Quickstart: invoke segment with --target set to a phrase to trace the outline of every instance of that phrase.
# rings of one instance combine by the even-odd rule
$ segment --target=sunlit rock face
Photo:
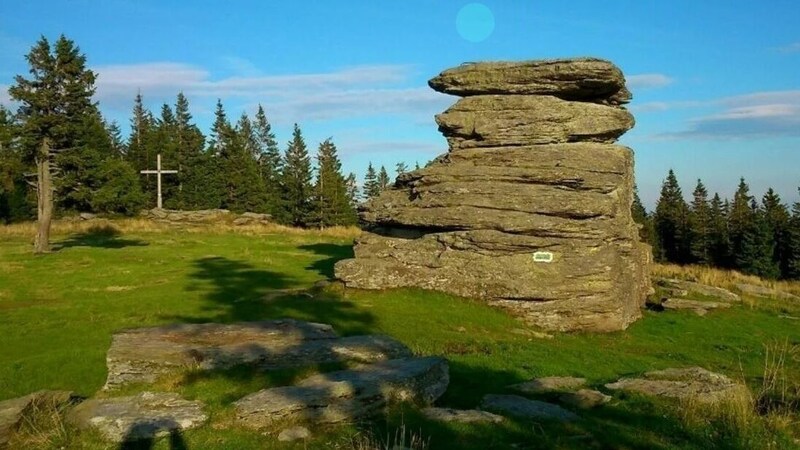
[[[336,264],[336,276],[349,287],[367,289],[419,287],[485,300],[488,304],[506,309],[530,324],[550,330],[610,331],[623,329],[641,316],[640,309],[650,288],[648,271],[650,248],[639,241],[638,228],[630,216],[633,196],[633,152],[614,142],[635,124],[633,117],[623,106],[631,97],[621,71],[609,61],[591,58],[536,61],[471,63],[447,70],[428,82],[434,90],[464,97],[435,119],[449,144],[449,151],[421,169],[398,176],[395,185],[364,205],[360,212],[366,230],[355,244],[355,257]]]

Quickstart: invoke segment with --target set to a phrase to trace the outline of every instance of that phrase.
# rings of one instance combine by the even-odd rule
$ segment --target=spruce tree
[[[367,170],[365,175],[365,179],[363,189],[363,193],[366,200],[372,199],[377,196],[380,192],[380,186],[379,188],[376,172],[371,162],[369,162]]]
[[[197,126],[193,123],[188,100],[182,92],[177,95],[175,107],[175,128],[176,160],[178,172],[175,177],[178,183],[178,195],[165,201],[167,206],[178,209],[203,209],[220,207],[213,200],[221,198],[221,193],[209,192],[216,184],[209,182],[215,173],[211,164],[214,160],[204,153],[205,138]]]
[[[28,165],[24,163],[23,156],[19,144],[18,136],[19,132],[11,112],[0,105],[0,223],[6,223],[30,219],[36,207],[29,202],[27,184],[23,175],[27,170]]]
[[[693,193],[693,199],[690,208],[690,222],[691,250],[692,261],[699,264],[708,265],[713,263],[712,251],[713,244],[711,216],[710,206],[708,200],[708,192],[700,179],[698,179],[696,187]]]
[[[655,238],[655,234],[652,217],[649,215],[644,207],[638,194],[638,187],[634,184],[633,199],[631,207],[631,213],[633,221],[639,225],[640,225],[639,234],[642,241],[651,245],[654,256],[660,259],[661,257],[661,251]]]
[[[359,202],[359,192],[357,180],[355,173],[350,172],[345,181],[347,188],[347,194],[350,204],[354,211],[356,210]]]
[[[312,206],[311,202],[312,188],[311,183],[312,175],[310,158],[299,126],[295,123],[292,139],[289,143],[284,156],[282,175],[282,213],[278,220],[297,226],[304,226],[308,223]]]
[[[218,98],[215,109],[215,119],[212,126],[209,143],[209,151],[213,154],[218,155],[223,149],[226,134],[231,133],[232,127],[227,118],[221,99]]]
[[[716,267],[731,267],[730,254],[730,244],[728,232],[727,205],[727,200],[723,203],[718,193],[715,194],[710,203],[709,211],[710,223],[710,251],[712,264]]]
[[[86,115],[96,113],[96,107],[92,101],[96,75],[86,67],[86,59],[75,44],[62,35],[52,48],[46,38],[42,37],[33,47],[27,56],[30,69],[30,79],[19,75],[15,77],[15,84],[8,90],[11,98],[20,103],[18,118],[22,123],[22,146],[26,160],[36,165],[37,213],[38,227],[33,250],[40,254],[49,250],[50,226],[54,211],[54,199],[53,160],[56,152],[72,148],[82,143],[76,141],[79,130],[85,126]]]
[[[382,165],[377,177],[377,183],[379,192],[384,190],[388,188],[391,182],[389,175],[384,166]]]
[[[778,264],[773,261],[774,247],[773,235],[768,223],[763,209],[759,208],[754,199],[751,204],[752,217],[743,231],[741,238],[740,249],[735,256],[736,266],[744,273],[770,279],[776,279],[780,274]]]
[[[407,172],[408,172],[408,167],[406,163],[402,162],[398,162],[396,165],[396,172],[397,176],[399,176]]]
[[[260,151],[258,159],[260,174],[263,180],[266,194],[267,208],[272,215],[277,216],[280,214],[281,201],[281,155],[275,135],[272,131],[271,125],[268,120],[263,107],[259,105],[255,118],[254,128]]]
[[[663,259],[669,262],[684,264],[690,262],[689,247],[690,247],[688,223],[688,206],[683,198],[681,189],[675,176],[674,172],[671,168],[662,186],[660,198],[657,203],[653,219],[658,245],[663,251]]]
[[[788,246],[787,259],[787,269],[786,278],[798,280],[800,277],[800,201],[793,203],[792,211],[792,215],[790,220]],[[798,192],[800,193],[800,188],[798,188]]]
[[[152,170],[155,166],[155,149],[150,149],[154,142],[155,120],[150,112],[144,107],[142,93],[137,93],[134,102],[130,124],[131,131],[128,139],[127,146],[126,160],[129,162],[137,173],[143,170]],[[150,199],[149,205],[155,204],[156,188],[156,180],[149,175],[141,177],[141,186],[145,193]]]
[[[744,178],[740,178],[740,182],[731,204],[728,216],[728,227],[730,240],[731,256],[734,268],[745,270],[739,263],[742,259],[740,255],[743,252],[744,240],[746,233],[754,233],[756,216],[754,209],[750,206],[753,199],[749,192],[749,188]]]
[[[122,137],[122,133],[118,123],[115,121],[110,122],[112,123],[107,124],[106,129],[112,149],[115,155],[121,159],[125,157],[127,150],[125,143]]]
[[[790,251],[789,234],[789,227],[790,215],[788,209],[782,202],[779,195],[770,187],[762,199],[762,205],[765,221],[773,237],[774,247],[773,262],[777,264],[783,277],[787,277],[789,260],[788,255]]]
[[[312,214],[311,224],[320,228],[339,225],[353,225],[356,221],[356,217],[348,191],[348,187],[345,179],[341,172],[341,163],[338,157],[336,148],[330,138],[320,144],[317,155],[318,166],[316,182],[314,188],[314,204]]]

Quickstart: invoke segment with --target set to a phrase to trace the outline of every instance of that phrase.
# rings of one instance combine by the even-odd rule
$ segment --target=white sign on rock
[[[533,258],[534,262],[541,263],[550,263],[554,260],[554,256],[552,252],[544,252],[540,251],[533,254]]]

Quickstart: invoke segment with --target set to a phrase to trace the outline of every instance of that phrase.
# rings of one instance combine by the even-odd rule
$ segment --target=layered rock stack
[[[631,99],[622,72],[608,60],[580,59],[466,64],[446,71],[428,82],[434,90],[464,97],[435,119],[449,144],[449,151],[422,169],[399,176],[394,186],[362,207],[361,217],[368,230],[356,241],[355,258],[338,262],[335,275],[349,287],[369,289],[420,287],[480,299],[513,312],[529,323],[550,330],[610,331],[623,329],[641,316],[640,309],[650,288],[647,268],[650,261],[649,247],[641,243],[630,210],[634,188],[632,150],[613,143],[635,124],[632,115],[622,106]]]

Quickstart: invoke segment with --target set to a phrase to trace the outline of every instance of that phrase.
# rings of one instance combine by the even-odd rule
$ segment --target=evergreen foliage
[[[312,176],[310,159],[300,127],[295,123],[292,139],[289,143],[284,156],[282,175],[282,210],[279,220],[295,226],[304,226],[309,220],[312,206],[311,201],[312,187],[311,182]]]
[[[339,160],[336,147],[330,138],[320,144],[317,155],[318,168],[316,182],[314,188],[314,205],[309,224],[321,228],[339,225],[355,225],[356,217],[348,187],[347,181],[341,172],[341,164]]]
[[[675,176],[674,171],[670,169],[667,177],[662,186],[661,195],[657,203],[653,220],[656,232],[658,246],[663,250],[663,260],[684,264],[690,262],[689,241],[688,207],[683,197],[681,189]]]
[[[380,170],[378,174],[377,179],[378,192],[382,191],[388,188],[391,182],[390,178],[387,171],[384,166],[381,166]]]
[[[380,188],[378,184],[377,174],[371,162],[368,165],[367,170],[365,176],[365,180],[363,188],[363,192],[365,199],[369,200],[377,196],[380,192]]]
[[[713,254],[711,212],[708,197],[708,192],[701,180],[698,179],[696,187],[693,193],[693,198],[690,209],[690,240],[691,238],[690,250],[692,261],[704,265],[710,265],[713,261]]]

